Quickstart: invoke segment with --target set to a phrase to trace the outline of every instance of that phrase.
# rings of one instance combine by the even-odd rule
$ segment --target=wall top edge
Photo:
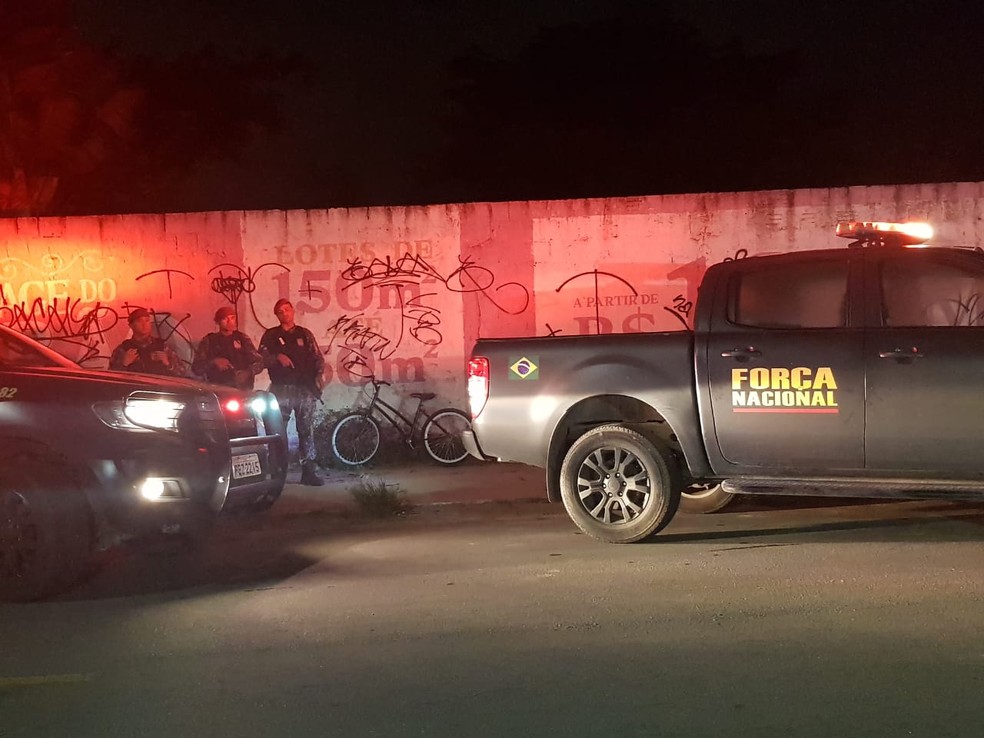
[[[38,216],[0,217],[0,222],[16,224],[103,222],[122,219],[145,219],[222,218],[238,217],[243,221],[254,218],[301,216],[305,214],[337,214],[341,217],[361,216],[368,218],[387,211],[408,213],[443,208],[447,210],[498,207],[530,207],[534,209],[562,209],[566,206],[602,207],[607,203],[649,203],[691,201],[695,198],[718,199],[738,198],[751,199],[781,196],[822,196],[824,192],[830,195],[905,189],[974,187],[984,190],[984,181],[948,181],[901,184],[859,185],[781,189],[718,191],[658,194],[527,200],[500,200],[451,202],[420,205],[379,205],[375,206],[281,209],[227,210],[193,211],[157,213],[98,214],[73,216]]]

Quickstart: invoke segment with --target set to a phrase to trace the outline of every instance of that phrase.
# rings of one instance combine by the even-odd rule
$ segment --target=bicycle
[[[332,449],[337,459],[350,466],[357,466],[369,462],[377,453],[380,443],[379,421],[385,420],[397,431],[409,448],[414,449],[419,438],[428,455],[436,462],[449,465],[460,463],[468,456],[461,438],[463,432],[471,428],[471,421],[465,413],[453,408],[443,408],[429,415],[424,409],[424,403],[437,396],[433,393],[411,393],[410,397],[419,400],[412,420],[379,396],[380,388],[392,384],[372,377],[368,382],[373,388],[371,399],[367,408],[347,414],[336,423],[331,436]]]

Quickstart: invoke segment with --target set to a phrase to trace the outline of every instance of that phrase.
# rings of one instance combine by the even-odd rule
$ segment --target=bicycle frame
[[[366,384],[372,384],[372,392],[363,386],[368,403],[361,408],[355,407],[336,422],[331,438],[332,450],[343,463],[354,465],[366,463],[374,457],[380,446],[381,436],[380,431],[384,421],[395,430],[410,449],[416,449],[418,441],[431,459],[442,464],[457,464],[469,455],[460,438],[464,427],[470,427],[470,421],[462,411],[449,407],[430,412],[424,407],[425,402],[437,396],[430,392],[408,393],[418,403],[412,417],[400,410],[408,396],[395,392],[400,399],[395,405],[380,397],[381,386],[390,386],[389,382],[369,378]]]
[[[373,385],[373,393],[366,411],[366,415],[385,421],[399,433],[404,443],[412,448],[415,436],[418,431],[418,423],[422,415],[427,417],[423,410],[423,400],[417,398],[417,406],[412,420],[405,415],[397,408],[379,396],[380,388],[384,385],[372,379],[368,382]]]

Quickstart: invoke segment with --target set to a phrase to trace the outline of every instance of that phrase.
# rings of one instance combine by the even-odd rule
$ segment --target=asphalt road
[[[984,555],[984,508],[928,503],[818,506],[808,500],[740,504],[730,514],[679,517],[651,544],[608,546],[578,534],[561,509],[541,502],[429,507],[404,517],[370,522],[343,512],[286,506],[267,517],[226,519],[210,543],[194,552],[164,544],[117,552],[88,583],[56,601],[0,608],[0,736],[639,736],[980,736],[984,731]]]

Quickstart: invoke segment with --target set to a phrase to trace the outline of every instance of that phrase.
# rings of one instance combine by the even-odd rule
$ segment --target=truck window
[[[797,262],[757,268],[736,275],[732,288],[732,298],[729,319],[732,323],[751,327],[774,328],[837,328],[846,326],[848,283],[848,263],[838,260],[823,262]]]
[[[984,326],[984,259],[965,253],[949,254],[919,254],[919,258],[889,258],[882,263],[880,271],[882,298],[881,312],[882,324],[887,327],[953,327]]]

